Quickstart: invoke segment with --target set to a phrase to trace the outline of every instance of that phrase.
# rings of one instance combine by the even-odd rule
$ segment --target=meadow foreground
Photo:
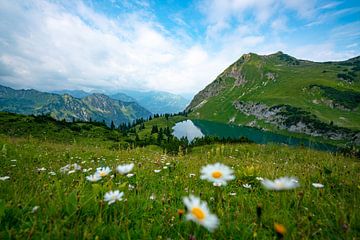
[[[283,146],[246,144],[212,145],[194,148],[191,152],[184,155],[173,156],[165,154],[162,150],[154,146],[129,150],[111,150],[100,142],[92,144],[77,143],[69,144],[38,140],[30,137],[26,138],[9,137],[2,135],[0,139],[0,178],[0,239],[7,239],[188,239],[192,236],[196,239],[274,239],[283,237],[287,239],[356,239],[360,234],[359,198],[360,194],[359,177],[360,164],[358,160],[328,153]],[[186,221],[186,215],[191,214],[185,210],[183,199],[192,195],[207,203],[208,210],[218,218],[218,226],[211,231],[193,221]],[[200,171],[206,164],[223,163],[232,169],[235,179],[228,181],[226,186],[214,186],[211,182],[200,179]],[[261,178],[273,180],[285,176],[296,177],[299,186],[293,189],[278,191],[265,189],[261,182]],[[91,179],[99,167],[108,167],[100,179]],[[124,169],[122,175],[116,168],[120,165],[134,163],[133,169]],[[118,195],[110,195],[111,191],[117,191]]]

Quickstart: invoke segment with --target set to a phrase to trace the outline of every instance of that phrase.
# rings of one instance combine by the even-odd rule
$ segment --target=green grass
[[[193,111],[191,117],[227,123],[231,118],[235,117],[235,124],[245,124],[253,120],[252,118],[242,114],[234,108],[233,103],[235,100],[258,102],[272,106],[281,104],[285,104],[304,109],[315,115],[323,122],[328,123],[332,121],[335,125],[356,130],[360,130],[360,109],[359,104],[352,106],[352,111],[332,108],[325,103],[315,104],[312,101],[324,98],[334,97],[324,93],[316,95],[313,95],[309,88],[312,85],[319,85],[343,92],[347,91],[358,95],[360,91],[360,76],[358,71],[355,79],[356,81],[349,83],[338,79],[337,73],[345,68],[339,63],[326,63],[302,62],[298,65],[289,65],[285,62],[278,59],[276,55],[264,57],[252,54],[250,60],[243,63],[234,63],[241,66],[241,72],[247,81],[247,83],[238,87],[234,87],[234,78],[229,78],[225,79],[225,90],[218,95],[212,97],[201,107]],[[264,75],[269,72],[275,74],[276,81],[268,80]],[[343,102],[352,101],[352,99],[342,99]]]
[[[0,176],[10,176],[10,180],[0,181],[0,239],[188,239],[191,234],[198,239],[254,239],[276,239],[273,228],[274,222],[283,224],[288,229],[284,239],[356,239],[360,234],[359,198],[360,194],[359,177],[360,164],[358,160],[337,155],[298,148],[291,148],[272,145],[213,145],[195,148],[188,155],[170,156],[165,154],[156,145],[130,150],[111,150],[107,141],[100,138],[92,138],[92,145],[84,141],[61,142],[37,137],[11,137],[0,134]],[[176,210],[184,208],[182,198],[192,193],[208,203],[210,210],[220,218],[220,227],[212,233],[194,223],[180,220]],[[236,179],[221,189],[213,187],[211,183],[199,179],[199,172],[202,166],[219,161],[234,168]],[[116,174],[112,179],[108,177],[97,183],[89,183],[85,177],[101,166],[109,166],[114,170],[117,164],[135,162],[134,177],[130,178]],[[283,176],[295,176],[299,178],[301,186],[293,191],[275,192],[265,190],[256,179],[257,175],[272,179]],[[117,189],[124,191],[126,201],[118,202],[108,206],[102,199],[107,191]],[[93,168],[89,173],[77,172],[69,175],[60,173],[59,169],[69,163],[79,163],[84,169]],[[310,184],[314,182],[320,182],[326,186],[322,189],[315,189]],[[257,218],[256,209],[259,203],[262,207],[261,221]],[[241,187],[246,183],[253,184],[251,190]],[[40,206],[37,212],[31,213],[34,206]],[[128,184],[134,185],[135,189],[129,191]],[[156,196],[156,200],[149,200],[152,193]],[[171,164],[168,169],[163,169],[167,162]],[[154,169],[161,169],[161,173],[154,173]],[[196,177],[190,178],[189,173],[195,173]],[[56,176],[49,175],[49,171],[54,171]],[[230,196],[229,192],[235,192],[237,196]],[[44,166],[47,171],[37,171]]]

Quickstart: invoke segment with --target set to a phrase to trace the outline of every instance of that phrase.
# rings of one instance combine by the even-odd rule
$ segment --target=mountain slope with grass
[[[116,125],[133,121],[140,118],[147,118],[152,114],[147,110],[135,102],[121,102],[123,101],[113,99],[103,94],[91,94],[79,99],[67,94],[61,95],[50,93],[42,92],[35,90],[15,90],[11,88],[0,85],[0,111],[4,111],[29,115],[41,115],[48,114],[54,118],[60,120],[72,121],[73,119],[83,121],[105,121],[109,126],[112,120]]]
[[[186,110],[191,112],[193,118],[204,119],[227,123],[252,126],[278,132],[299,133],[358,144],[360,143],[360,56],[345,61],[337,62],[325,62],[321,63],[297,59],[281,52],[274,54],[263,56],[252,53],[246,54],[230,66],[211,83],[195,96]]]

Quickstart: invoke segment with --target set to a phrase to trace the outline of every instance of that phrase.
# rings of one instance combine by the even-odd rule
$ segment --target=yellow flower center
[[[212,173],[212,177],[216,178],[220,178],[222,175],[223,174],[219,171],[215,171]]]
[[[285,235],[286,231],[286,229],[284,225],[276,223],[274,223],[274,226],[276,233],[283,235]]]
[[[103,177],[107,175],[106,172],[100,172],[100,176]]]
[[[199,207],[196,207],[192,208],[191,212],[197,219],[202,220],[205,218],[205,214],[202,209],[198,208]]]

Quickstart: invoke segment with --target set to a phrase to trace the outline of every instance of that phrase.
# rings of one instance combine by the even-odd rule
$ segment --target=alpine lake
[[[318,150],[324,151],[337,152],[337,147],[333,145],[312,141],[304,138],[293,137],[270,132],[256,128],[244,126],[240,126],[232,125],[209,121],[196,119],[194,120],[187,120],[179,122],[173,127],[173,135],[178,138],[186,137],[190,142],[196,138],[200,138],[206,136],[215,136],[221,138],[230,138],[237,139],[241,137],[245,137],[254,142],[258,144],[267,144],[271,143],[278,144],[283,144],[291,146],[300,146],[307,147]]]

